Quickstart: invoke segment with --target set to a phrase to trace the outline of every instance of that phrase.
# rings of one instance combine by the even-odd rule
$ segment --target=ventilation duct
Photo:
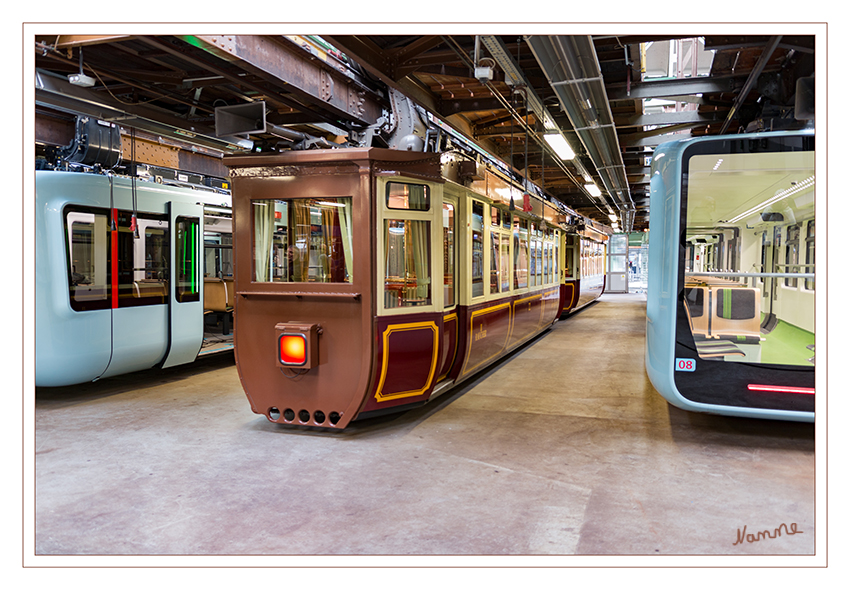
[[[595,49],[590,36],[526,36],[525,39],[553,89],[556,93],[563,109],[600,176],[603,184],[618,211],[623,231],[630,232],[634,223],[635,205],[631,197],[615,127]]]

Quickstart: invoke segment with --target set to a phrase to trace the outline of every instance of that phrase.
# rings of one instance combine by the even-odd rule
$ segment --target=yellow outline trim
[[[439,331],[434,321],[388,325],[382,336],[383,348],[382,371],[375,397],[378,402],[388,401],[421,395],[431,387],[437,367],[439,347]],[[420,389],[383,395],[382,393],[388,371],[389,353],[389,335],[395,332],[419,330],[429,327],[433,333],[433,351],[430,371],[425,386]]]
[[[447,377],[456,359],[459,339],[459,319],[457,313],[454,312],[443,317],[443,330],[445,331],[446,322],[451,321],[455,321],[455,326],[454,351],[451,360],[448,364],[449,369],[444,374],[437,376],[437,383]]]
[[[470,328],[468,334],[468,347],[463,369],[462,368],[461,375],[465,375],[470,372],[487,363],[492,359],[497,357],[502,354],[508,345],[512,331],[513,323],[513,308],[510,301],[501,304],[472,312],[470,316]],[[508,320],[509,324],[505,342],[499,352],[487,358],[470,368],[467,367],[471,353],[473,339],[471,336],[474,331],[474,321],[477,316],[483,315],[500,310],[507,307],[509,312],[509,316]]]
[[[543,293],[538,293],[538,294],[527,297],[520,299],[515,300],[513,303],[513,308],[514,312],[512,316],[510,331],[510,336],[513,337],[514,324],[516,313],[516,308],[518,304],[537,299],[541,299],[540,310],[540,317],[544,316],[543,315],[543,308],[545,304],[543,300]],[[540,322],[539,317],[537,321],[539,327]]]

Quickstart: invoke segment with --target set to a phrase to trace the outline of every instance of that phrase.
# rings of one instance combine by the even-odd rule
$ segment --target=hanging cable
[[[113,184],[113,175],[111,172],[107,174],[109,180],[110,202],[110,212],[109,216],[110,220],[110,231],[113,232],[117,230],[115,222],[114,207]]]
[[[510,157],[509,168],[511,179],[513,179],[513,170],[514,166],[513,161],[513,116],[510,119]],[[515,205],[513,193],[513,187],[510,187],[510,209],[511,211],[515,210]],[[511,98],[512,106],[515,112],[515,97],[512,90]]]
[[[541,149],[541,181],[540,185],[541,191],[545,194],[545,149]],[[540,124],[540,121],[537,121],[537,128]]]
[[[131,171],[131,192],[132,206],[131,229],[133,232],[136,239],[140,238],[137,221],[137,200],[136,177],[136,158],[135,151],[136,147],[135,134],[135,128],[131,127],[131,156],[133,169]]]
[[[524,185],[524,189],[527,194],[528,190],[528,145],[529,141],[528,132],[528,107],[527,94],[523,95],[524,103],[524,116],[526,120],[525,131],[525,137],[524,144],[525,154]]]
[[[528,121],[528,99],[527,88],[523,87],[523,114],[524,122],[523,127],[525,132],[524,145],[525,158],[524,169],[524,183],[523,188],[525,193],[528,193]],[[517,63],[518,67],[520,63],[520,54],[522,41],[522,37],[518,37],[517,42]]]
[[[113,175],[112,171],[114,167],[114,164],[113,167],[107,170],[107,175],[109,180],[110,198],[110,231],[116,231],[116,227],[113,213],[114,207],[113,182]],[[112,135],[110,127],[109,142],[109,152],[112,153]]]

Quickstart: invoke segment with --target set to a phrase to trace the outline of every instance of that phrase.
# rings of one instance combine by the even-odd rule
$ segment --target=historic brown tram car
[[[233,182],[236,270],[235,352],[238,371],[253,411],[277,423],[342,428],[355,419],[421,404],[472,375],[545,330],[578,299],[572,289],[564,289],[565,232],[571,216],[535,196],[525,195],[501,176],[479,166],[471,172],[448,155],[426,153],[374,148],[290,152],[265,156],[235,156],[227,158]]]
[[[562,319],[570,313],[586,307],[597,300],[604,293],[606,282],[606,258],[608,235],[602,226],[584,218],[585,227],[564,234],[564,249],[563,279],[561,285],[561,295],[563,303]]]

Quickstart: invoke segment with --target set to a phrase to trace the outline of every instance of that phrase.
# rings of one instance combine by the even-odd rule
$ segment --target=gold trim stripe
[[[446,378],[450,371],[456,359],[459,340],[459,323],[457,313],[452,313],[443,317],[443,330],[446,331],[446,323],[454,320],[455,324],[454,351],[452,354],[451,361],[447,363],[448,367],[447,372],[437,377],[437,382],[439,382]]]
[[[506,349],[511,335],[513,324],[513,308],[510,301],[491,307],[477,310],[471,313],[470,318],[470,328],[467,336],[468,342],[467,352],[463,368],[460,374],[464,375],[474,370],[498,356]],[[508,307],[509,315],[508,321],[509,325],[505,342],[499,352],[487,358],[470,368],[468,366],[471,353],[472,343],[474,339],[472,336],[474,332],[474,321],[477,316],[483,315],[504,309]]]
[[[424,394],[431,386],[437,368],[439,347],[439,331],[434,321],[388,325],[383,334],[382,341],[383,341],[382,366],[381,375],[375,396],[378,402],[390,401],[407,397],[412,397]],[[429,328],[433,334],[433,344],[431,365],[425,385],[420,389],[383,395],[383,389],[388,372],[389,352],[389,336],[394,332],[415,331]]]

